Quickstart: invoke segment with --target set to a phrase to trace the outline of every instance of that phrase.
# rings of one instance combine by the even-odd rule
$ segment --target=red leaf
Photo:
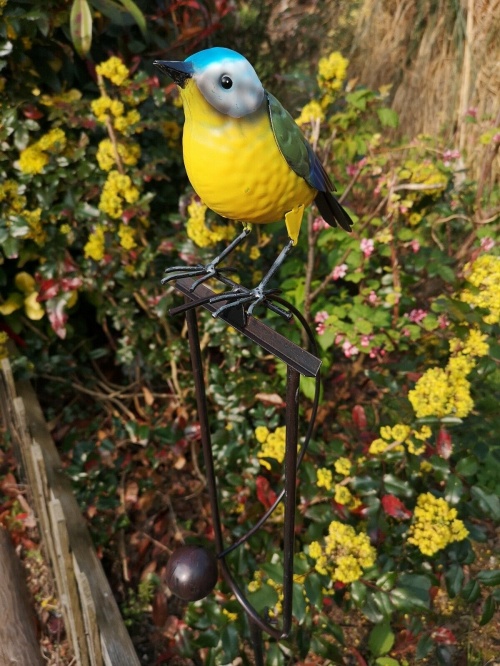
[[[366,430],[367,425],[367,421],[366,414],[364,407],[360,405],[354,405],[352,412],[352,419],[355,425],[358,430],[362,431]]]
[[[355,658],[356,660],[357,666],[368,666],[366,661],[358,650],[354,647],[350,647],[349,650]]]
[[[152,616],[153,624],[158,627],[163,627],[167,621],[168,615],[168,607],[167,598],[165,594],[162,590],[157,590],[153,599],[152,604]]]
[[[436,446],[438,455],[445,459],[445,460],[449,459],[452,453],[452,439],[450,433],[443,427],[441,427],[438,433],[437,437]]]
[[[401,500],[394,495],[388,494],[389,495],[384,495],[381,499],[382,506],[385,513],[390,516],[395,518],[404,520],[410,518],[412,514],[405,506]]]
[[[458,642],[456,638],[452,631],[444,627],[440,627],[432,632],[431,636],[434,641],[439,644],[450,645],[454,645]]]
[[[29,104],[23,107],[22,112],[25,117],[29,119],[37,120],[43,117],[44,114],[35,106]]]
[[[258,500],[262,503],[265,508],[268,509],[273,505],[276,499],[276,494],[270,487],[270,483],[266,478],[262,476],[258,476],[256,479],[256,492]]]
[[[42,302],[56,297],[59,293],[60,287],[59,281],[53,278],[43,280],[40,284],[38,297],[37,300],[38,302]]]

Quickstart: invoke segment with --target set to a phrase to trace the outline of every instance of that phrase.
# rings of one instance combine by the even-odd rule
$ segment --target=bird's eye
[[[220,80],[221,85],[224,89],[228,90],[232,87],[233,83],[232,79],[227,75],[223,75]]]

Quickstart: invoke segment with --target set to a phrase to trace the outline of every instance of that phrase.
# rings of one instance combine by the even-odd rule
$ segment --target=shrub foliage
[[[311,448],[301,468],[294,587],[294,632],[289,642],[267,645],[267,664],[287,664],[291,653],[341,663],[348,652],[371,664],[398,666],[428,657],[435,663],[451,663],[461,649],[461,633],[490,623],[500,600],[498,563],[488,550],[500,517],[498,429],[498,342],[500,261],[495,233],[495,192],[484,201],[469,178],[464,155],[426,135],[392,146],[389,135],[399,119],[387,105],[388,87],[372,92],[349,79],[348,61],[336,51],[319,60],[316,79],[294,78],[311,97],[294,115],[332,174],[356,223],[350,236],[328,227],[311,209],[296,249],[278,277],[285,296],[316,329],[323,362],[322,405]],[[92,57],[84,61],[72,50],[68,2],[28,3],[17,1],[2,2],[0,210],[2,355],[9,335],[24,348],[17,369],[63,381],[96,387],[107,372],[128,388],[115,394],[110,438],[90,425],[87,438],[67,439],[68,469],[92,521],[97,542],[108,548],[120,530],[133,530],[127,510],[118,512],[121,474],[137,475],[136,501],[151,492],[163,468],[186,444],[185,426],[195,427],[187,349],[180,323],[166,314],[176,299],[173,288],[158,285],[163,266],[204,261],[237,232],[236,226],[217,219],[190,190],[183,170],[180,144],[182,113],[174,87],[151,72],[152,54],[165,49],[175,12],[148,17],[149,35],[139,17],[94,11]],[[276,397],[283,389],[283,370],[218,322],[203,317],[216,460],[225,473],[220,492],[227,539],[243,535],[280,492],[284,449],[283,406]],[[242,643],[249,633],[235,600],[221,583],[217,595],[188,606],[175,648],[186,657],[203,656],[207,663],[227,663],[245,653]],[[230,558],[256,608],[278,618],[281,611],[280,514]],[[283,224],[256,229],[234,258],[234,267],[255,284],[285,236]],[[206,8],[195,2],[183,11],[185,41],[196,47],[193,35],[207,36]],[[126,615],[136,623],[161,581],[156,579],[127,605]],[[484,139],[496,146],[500,133],[490,118],[470,118],[484,125]],[[180,527],[185,537],[211,538],[187,518]],[[228,11],[223,2],[214,4],[209,18],[212,29]],[[303,419],[307,420],[313,388],[303,380]],[[124,455],[119,440],[144,450],[140,456]],[[357,618],[358,636],[351,634],[346,618]],[[301,343],[300,331],[287,327],[286,334]],[[285,322],[267,315],[278,330],[285,330]],[[164,413],[156,407],[161,400],[170,402]]]

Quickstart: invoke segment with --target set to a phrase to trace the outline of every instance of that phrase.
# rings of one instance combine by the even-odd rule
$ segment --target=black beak
[[[188,79],[192,77],[194,70],[192,63],[181,61],[167,61],[155,60],[153,64],[170,77],[176,84],[182,88],[184,88]]]

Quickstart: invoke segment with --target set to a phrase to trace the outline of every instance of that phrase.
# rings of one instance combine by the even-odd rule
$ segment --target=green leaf
[[[199,636],[197,639],[197,643],[200,647],[204,647],[215,648],[218,644],[220,640],[219,632],[209,629],[205,629],[201,631]]]
[[[279,648],[279,646],[275,643],[270,643],[270,644],[267,650],[266,659],[266,666],[284,666],[285,662],[285,658],[283,652]]]
[[[478,486],[471,487],[471,494],[477,501],[482,511],[484,511],[487,515],[495,520],[500,520],[500,499],[496,493],[488,493]]]
[[[434,645],[433,638],[429,635],[424,635],[419,641],[417,645],[415,657],[418,660],[423,659],[429,654],[432,649]]]
[[[147,36],[146,20],[142,12],[133,0],[119,0],[122,4],[132,16],[137,24],[144,38]]]
[[[334,663],[342,663],[343,659],[341,651],[333,644],[324,638],[313,634],[311,641],[311,652],[317,655],[333,660]]]
[[[473,476],[477,471],[479,467],[477,459],[473,456],[468,456],[459,460],[456,466],[456,473],[466,477]]]
[[[359,607],[364,601],[366,597],[367,589],[365,584],[360,581],[354,581],[351,585],[351,598],[355,605]]]
[[[390,594],[391,601],[395,607],[404,612],[410,612],[416,608],[427,609],[430,607],[430,597],[429,592],[431,585],[431,581],[427,576],[415,574],[403,574],[399,577],[398,586]]]
[[[375,657],[388,653],[394,644],[395,636],[390,627],[389,622],[384,622],[374,627],[370,633],[368,640],[368,645],[371,652]]]
[[[385,107],[383,108],[377,109],[377,114],[382,125],[386,127],[397,128],[399,123],[399,115],[393,110]]]
[[[220,636],[224,655],[225,663],[231,663],[239,654],[239,633],[237,629],[233,624],[228,624],[222,631]]]
[[[248,598],[250,602],[258,611],[262,611],[266,608],[274,607],[278,600],[278,595],[275,589],[273,589],[270,585],[264,584],[254,592],[248,594]]]
[[[494,614],[496,607],[496,602],[493,596],[491,594],[485,601],[483,608],[483,612],[479,622],[480,625],[483,626],[489,622],[492,618]]]
[[[400,662],[397,660],[390,657],[379,657],[374,663],[378,666],[400,666]]]
[[[306,398],[312,401],[314,398],[316,386],[316,378],[312,377],[301,377],[300,385],[300,389]]]
[[[90,49],[92,40],[92,15],[87,0],[74,0],[71,10],[70,17],[70,31],[75,49],[82,58],[86,56]]]
[[[350,104],[356,108],[362,110],[366,110],[367,100],[371,95],[370,91],[364,90],[357,90],[346,95],[346,100],[348,104]]]
[[[311,605],[318,608],[321,606],[323,597],[322,590],[323,585],[321,580],[317,573],[312,573],[306,577],[304,585],[306,591],[307,597]]]
[[[462,566],[454,562],[445,573],[445,578],[447,590],[450,598],[454,598],[461,592],[464,579],[464,574]]]
[[[479,583],[475,580],[469,580],[467,584],[462,588],[461,596],[467,603],[471,604],[475,602],[479,598],[481,593],[481,589]]]
[[[480,571],[477,575],[477,580],[481,583],[488,586],[493,586],[500,585],[500,569],[495,570],[486,570]]]
[[[414,492],[412,488],[408,482],[402,480],[396,476],[392,474],[386,474],[383,478],[385,489],[387,493],[395,495],[399,497],[403,496],[408,498],[413,496]]]
[[[306,617],[307,613],[306,608],[307,608],[306,599],[304,595],[304,587],[297,583],[293,583],[292,589],[293,605],[293,613],[299,624],[303,623]]]
[[[463,496],[463,485],[460,479],[456,475],[452,475],[448,478],[445,489],[444,497],[449,504],[453,505],[457,505]]]

